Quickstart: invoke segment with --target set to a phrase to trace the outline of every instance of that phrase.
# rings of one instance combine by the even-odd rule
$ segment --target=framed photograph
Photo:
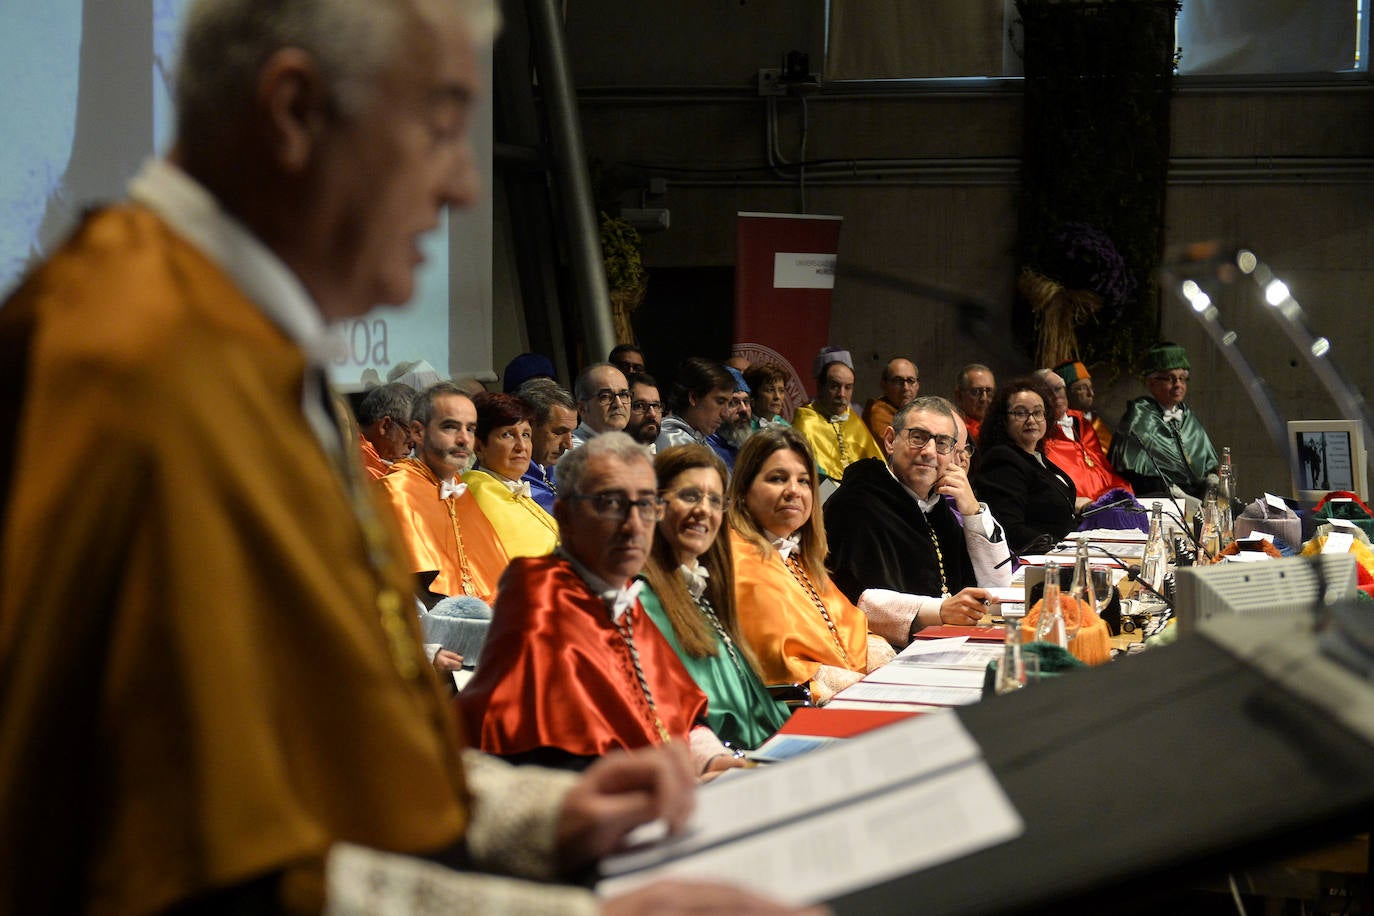
[[[1361,500],[1368,501],[1367,462],[1363,432],[1360,424],[1344,420],[1306,420],[1288,422],[1288,436],[1297,477],[1294,482],[1294,496],[1305,506],[1312,506],[1330,491],[1348,491],[1356,493]]]

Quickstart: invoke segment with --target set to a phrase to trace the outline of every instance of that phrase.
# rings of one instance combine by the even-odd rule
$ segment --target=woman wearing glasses
[[[701,776],[740,765],[704,723],[708,702],[658,628],[646,617],[638,579],[664,508],[648,451],[621,432],[607,432],[564,454],[556,467],[560,493],[554,507],[563,540],[558,551],[546,557],[513,559],[501,581],[491,626],[476,674],[459,696],[469,738],[483,750],[519,762],[578,769],[613,751],[670,743],[686,746]]]
[[[708,724],[719,737],[737,747],[756,748],[774,733],[789,716],[786,706],[771,699],[757,672],[756,663],[741,636],[736,615],[733,572],[728,535],[722,529],[726,472],[722,461],[709,447],[683,444],[658,454],[655,465],[665,508],[642,576],[651,588],[640,591],[641,602],[708,699]]]
[[[1047,407],[1052,397],[1039,379],[1024,376],[1002,386],[996,391],[981,429],[979,444],[980,462],[974,483],[977,496],[987,504],[1004,528],[1013,551],[1020,554],[1032,545],[1060,539],[1075,526],[1075,512],[1078,507],[1074,486],[1068,475],[1044,455],[1044,439],[1049,421]]]
[[[741,633],[757,658],[764,681],[771,684],[797,682],[810,684],[813,700],[820,705],[893,656],[890,648],[877,636],[870,641],[866,616],[835,587],[824,565],[827,546],[817,493],[818,483],[814,459],[806,440],[792,428],[762,430],[747,440],[738,457],[730,483],[728,509]]]

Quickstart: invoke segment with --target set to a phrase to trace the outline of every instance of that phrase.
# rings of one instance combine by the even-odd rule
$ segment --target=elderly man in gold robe
[[[169,160],[151,163],[131,185],[131,201],[93,212],[0,310],[0,368],[6,390],[0,424],[0,912],[125,914],[170,911],[285,913],[445,910],[595,912],[602,903],[582,889],[491,877],[497,871],[547,878],[584,868],[642,821],[686,819],[692,777],[685,761],[662,752],[604,760],[578,780],[509,768],[461,750],[461,738],[421,649],[406,565],[358,461],[357,444],[332,421],[323,375],[326,323],[411,298],[421,236],[479,191],[467,127],[480,87],[477,69],[500,17],[491,0],[197,0],[190,8],[177,81],[178,140]],[[649,910],[665,896],[699,900],[712,893],[646,891],[610,903]]]
[[[818,469],[824,477],[838,483],[842,481],[847,466],[863,458],[883,458],[884,454],[862,419],[852,408],[851,401],[855,377],[848,352],[827,348],[818,356],[816,369],[817,395],[811,403],[797,408],[793,415],[792,426],[805,437],[813,452]]]

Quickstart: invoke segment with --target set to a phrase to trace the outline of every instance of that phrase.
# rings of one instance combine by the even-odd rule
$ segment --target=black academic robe
[[[940,567],[931,533],[938,539],[949,594],[977,585],[961,524],[946,501],[941,498],[929,513],[923,513],[913,496],[894,478],[883,459],[869,458],[855,462],[846,469],[844,483],[824,505],[824,521],[829,546],[828,567],[837,586],[854,603],[867,588],[885,588],[917,595],[936,596],[941,595]]]
[[[1019,447],[1003,443],[984,451],[974,485],[977,496],[986,503],[1003,526],[1012,549],[1019,553],[1044,534],[1058,540],[1075,527],[1075,489],[1068,475],[1047,458],[1042,464],[1037,458]]]

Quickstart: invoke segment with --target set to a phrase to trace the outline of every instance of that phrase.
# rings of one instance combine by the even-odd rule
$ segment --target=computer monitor
[[[1295,610],[1313,611],[1324,593],[1331,600],[1354,598],[1357,584],[1355,557],[1347,552],[1303,557],[1292,557],[1256,563],[1225,563],[1207,566],[1182,568],[1177,571],[1175,608],[1180,633],[1193,632],[1201,621],[1222,615],[1275,616],[1291,614]]]
[[[1367,458],[1361,424],[1345,420],[1303,420],[1288,422],[1288,436],[1293,464],[1299,477],[1294,481],[1294,496],[1305,507],[1313,506],[1330,491],[1348,491],[1356,493],[1361,500],[1368,501]]]

